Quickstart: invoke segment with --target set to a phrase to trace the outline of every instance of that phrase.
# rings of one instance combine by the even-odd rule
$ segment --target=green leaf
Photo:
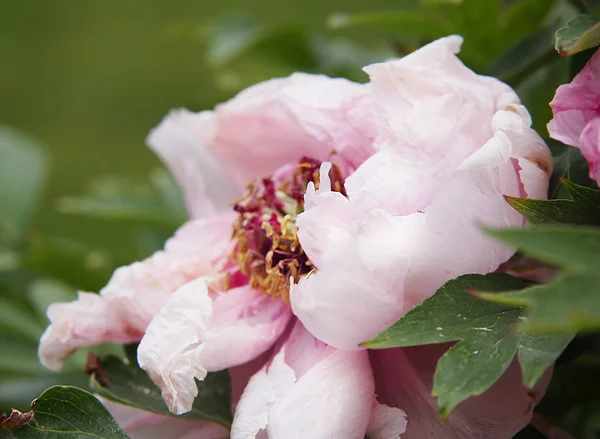
[[[573,227],[554,225],[547,225],[531,229],[516,229],[488,230],[489,234],[498,238],[512,246],[518,248],[525,254],[536,258],[544,262],[561,267],[575,274],[588,272],[595,273],[600,265],[600,229],[579,227]]]
[[[3,329],[7,330],[11,333],[17,334],[35,343],[37,343],[44,330],[43,324],[20,302],[16,302],[14,299],[6,297],[0,297],[0,330]]]
[[[561,183],[561,179],[565,179],[577,184],[596,189],[598,187],[596,183],[589,178],[589,168],[586,160],[581,153],[580,149],[568,146],[556,140],[547,138],[545,140],[553,156],[554,171],[551,179],[549,191],[549,196],[557,198],[571,198]]]
[[[0,241],[13,243],[21,239],[28,228],[31,221],[31,217],[38,202],[48,173],[48,159],[44,150],[36,140],[9,128],[0,126],[0,185],[1,189],[0,194]]]
[[[33,420],[24,427],[12,430],[5,428],[0,429],[0,438],[32,438],[55,439],[67,438],[80,439],[86,438],[103,439],[124,439],[128,438],[98,399],[91,394],[75,387],[65,386],[54,386],[42,393],[32,405],[35,415]]]
[[[600,229],[592,228],[545,225],[528,230],[518,229],[496,230],[488,232],[510,245],[519,248],[521,252],[545,262],[562,268],[562,273],[546,285],[538,285],[519,291],[511,291],[498,294],[488,294],[482,293],[480,297],[491,302],[512,306],[520,306],[527,307],[527,318],[523,326],[524,331],[531,333],[568,333],[574,331],[590,331],[600,329],[600,274],[598,270],[600,262]]]
[[[364,12],[352,14],[338,13],[330,15],[327,22],[329,28],[334,30],[347,29],[347,28],[363,26],[370,27],[380,30],[391,32],[395,35],[402,37],[422,39],[436,39],[455,32],[455,26],[442,15],[430,10],[426,11],[422,10],[405,10],[403,11],[394,11]]]
[[[114,177],[106,177],[96,180],[91,187],[89,195],[74,197],[63,197],[58,200],[57,209],[63,213],[75,214],[107,219],[159,225],[175,228],[182,224],[187,219],[183,205],[173,209],[173,203],[182,202],[182,197],[179,201],[172,199],[165,200],[164,176],[159,176],[158,181],[155,173],[153,185]]]
[[[260,26],[254,18],[244,14],[235,14],[221,19],[207,27],[207,61],[215,66],[224,65],[248,49],[259,38],[261,31]]]
[[[511,306],[529,307],[528,319],[524,324],[524,330],[533,333],[554,333],[578,331],[592,331],[600,329],[600,308],[598,304],[600,300],[600,277],[592,274],[566,274],[556,278],[550,283],[546,285],[538,285],[521,291],[507,292],[500,294],[482,294],[481,297],[491,302],[499,303]]]
[[[45,372],[45,370],[38,360],[37,353],[37,343],[28,343],[23,339],[12,336],[5,336],[2,340],[2,355],[0,355],[0,374],[11,373],[36,375]]]
[[[527,36],[505,52],[495,61],[488,71],[488,75],[496,77],[503,81],[515,86],[532,74],[532,72],[543,66],[555,58],[553,43],[554,43],[554,30],[551,28],[547,28]]]
[[[571,197],[571,200],[565,200],[561,199],[553,200],[540,200],[505,197],[508,203],[526,218],[533,224],[562,223],[581,225],[593,225],[600,226],[600,191],[583,186],[578,185],[567,180],[563,180],[562,184]]]
[[[168,409],[161,395],[160,390],[137,364],[136,351],[137,346],[131,345],[126,347],[127,357],[126,363],[117,357],[110,355],[101,359],[100,364],[101,372],[93,373],[91,377],[91,387],[97,393],[110,400],[152,412],[164,415],[174,416]],[[194,419],[212,421],[229,428],[232,421],[231,408],[231,388],[229,376],[227,371],[208,373],[207,379],[202,382],[197,382],[198,392],[192,410],[179,418]]]
[[[572,17],[564,26],[556,32],[556,37],[555,48],[561,56],[568,56],[599,45],[600,43],[600,20],[590,15],[581,14]]]
[[[252,17],[244,14],[234,14],[223,18],[205,27],[205,35],[207,46],[207,60],[214,68],[224,68],[235,62],[250,63],[255,67],[256,57],[262,63],[272,64],[275,66],[263,66],[263,72],[271,67],[284,66],[293,71],[297,70],[312,71],[318,68],[317,61],[312,45],[312,35],[303,27],[293,24],[271,26],[262,24]]]
[[[493,303],[487,303],[470,294],[468,290],[500,291],[523,288],[526,283],[505,274],[494,273],[489,275],[467,275],[448,282],[437,291],[435,295],[414,308],[389,328],[363,345],[372,349],[380,349],[459,341],[442,356],[435,371],[432,395],[438,397],[438,411],[443,418],[447,417],[455,406],[469,397],[481,394],[496,382],[508,367],[518,351],[526,386],[533,386],[545,370],[560,354],[573,336],[569,335],[548,336],[544,338],[523,337],[516,329],[519,322],[525,319],[523,310]]]
[[[31,233],[29,237],[29,245],[22,257],[22,263],[23,267],[50,278],[60,279],[79,289],[87,291],[94,291],[105,285],[116,265],[105,252],[90,247],[82,242],[67,238],[47,238],[38,233]]]

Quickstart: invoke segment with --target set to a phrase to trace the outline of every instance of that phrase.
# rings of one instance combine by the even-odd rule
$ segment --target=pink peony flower
[[[589,176],[600,185],[600,51],[597,51],[570,84],[561,85],[557,90],[553,100],[550,104],[553,112],[554,118],[548,123],[547,127],[551,137],[566,144],[580,148],[589,165],[590,171]]]
[[[63,359],[75,349],[108,341],[139,342],[138,362],[160,388],[170,411],[180,414],[190,410],[197,391],[194,381],[218,370],[244,368],[252,359],[256,372],[234,385],[235,415],[231,438],[363,438],[366,432],[371,439],[412,438],[508,438],[527,424],[546,383],[533,393],[522,386],[519,368],[512,365],[499,382],[482,395],[460,404],[445,423],[440,422],[430,393],[434,366],[444,349],[438,346],[368,352],[357,345],[382,331],[449,280],[463,274],[493,272],[515,252],[481,233],[481,226],[523,226],[525,220],[505,202],[503,195],[545,198],[552,164],[548,149],[530,126],[531,120],[512,89],[497,80],[472,73],[456,57],[463,39],[453,36],[438,40],[403,58],[365,67],[371,81],[366,85],[317,75],[296,74],[255,85],[210,112],[173,111],[149,136],[149,144],[162,157],[180,183],[193,219],[180,229],[161,251],[144,261],[119,269],[99,296],[85,293],[74,303],[52,305],[48,312],[52,322],[40,342],[40,357],[45,365],[58,370]]]

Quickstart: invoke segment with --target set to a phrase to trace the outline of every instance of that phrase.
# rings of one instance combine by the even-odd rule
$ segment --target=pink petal
[[[560,85],[550,105],[555,116],[548,124],[548,130],[551,137],[569,145],[581,147],[580,136],[584,128],[590,120],[600,115],[600,53],[596,52],[570,84]]]
[[[320,160],[326,160],[334,150],[345,164],[356,167],[372,153],[372,145],[375,132],[374,126],[368,119],[369,111],[359,108],[368,97],[366,86],[341,79],[334,79],[320,75],[296,74],[286,78],[272,79],[248,88],[229,101],[216,107],[214,112],[215,124],[214,136],[210,145],[211,151],[219,160],[239,187],[243,187],[252,180],[270,174],[283,165],[296,162],[304,155]]]
[[[484,144],[493,134],[490,122],[496,111],[511,103],[518,103],[518,97],[509,87],[491,78],[478,76],[464,65],[455,55],[459,50],[463,38],[456,36],[451,36],[436,41],[401,59],[367,66],[364,70],[370,75],[379,131],[375,145],[382,150],[370,158],[346,181],[346,187],[355,202],[365,209],[383,208],[392,213],[403,215],[421,210],[429,204],[433,189],[446,178],[470,155]]]
[[[185,419],[179,419],[174,417],[159,415],[99,398],[127,435],[132,439],[221,439],[228,436],[229,431],[224,427],[217,424],[205,421],[196,421]]]
[[[107,300],[96,294],[79,292],[78,300],[70,303],[56,303],[49,306],[47,313],[51,323],[41,337],[38,355],[41,363],[46,367],[55,371],[61,371],[63,360],[77,350],[85,347],[97,345],[108,342],[121,343],[128,343],[135,342],[141,339],[145,327],[143,323],[150,318],[150,314],[158,310],[163,300],[163,296],[153,295],[147,295],[148,300],[142,308],[135,299],[125,297]]]
[[[581,151],[588,163],[589,167],[589,174],[590,178],[594,179],[599,186],[600,184],[600,117],[597,117],[589,122],[582,131],[580,139]]]
[[[349,352],[337,350],[321,343],[308,334],[298,322],[285,344],[269,365],[252,377],[237,408],[231,433],[231,439],[249,439],[268,435],[269,439],[297,439],[301,438],[322,439],[363,439],[368,424],[374,388],[366,351]]]
[[[138,349],[138,362],[160,388],[170,410],[178,415],[190,410],[197,391],[194,379],[204,380],[208,371],[217,371],[245,363],[255,358],[268,349],[284,330],[290,315],[285,304],[261,295],[247,286],[233,289],[210,298],[207,285],[207,279],[201,278],[185,285],[175,292],[149,325]]]
[[[368,439],[396,439],[400,438],[400,435],[406,431],[407,422],[405,412],[397,408],[381,404],[375,399],[372,406],[371,415],[367,431]]]
[[[395,217],[384,211],[373,211],[365,214],[360,221],[343,222],[331,231],[319,231],[313,234],[326,236],[318,262],[318,270],[301,279],[297,285],[293,285],[290,291],[290,299],[293,312],[313,335],[327,343],[340,349],[356,349],[357,345],[386,328],[396,320],[404,308],[404,298],[399,290],[404,282],[411,262],[410,247],[412,236],[421,227],[416,217]],[[329,200],[323,196],[324,205],[314,208],[314,215],[326,215]],[[298,220],[300,231],[309,227],[299,215]]]
[[[183,109],[178,109],[171,112],[150,134],[147,139],[149,146],[160,156],[182,188],[189,213],[192,218],[204,217],[227,208],[229,203],[239,197],[240,193],[231,180],[221,169],[219,164],[208,149],[208,145],[214,134],[214,115],[210,112],[193,113]]]
[[[316,191],[310,185],[305,196],[305,212],[298,216],[299,239],[317,270],[291,287],[290,296],[293,311],[311,333],[322,341],[341,349],[356,349],[359,344],[385,329],[407,311],[431,295],[447,281],[463,274],[492,272],[514,254],[513,250],[488,237],[481,230],[481,226],[496,227],[522,226],[525,220],[504,200],[504,195],[545,198],[551,169],[550,153],[538,135],[529,127],[530,119],[523,107],[510,105],[504,110],[497,111],[490,122],[494,135],[469,156],[440,183],[434,181],[427,205],[421,210],[397,216],[387,210],[384,202],[378,210],[365,205],[361,194],[357,201],[352,186],[347,186],[348,198],[330,191],[326,164],[322,166],[320,190]],[[387,166],[368,168],[371,158],[357,169],[373,184],[372,200],[380,200],[380,195],[414,191],[414,183],[394,190],[392,183],[398,170]],[[390,149],[381,149],[372,158],[382,155],[381,163],[389,163],[389,157],[397,155],[401,161],[405,158]],[[428,181],[416,181],[416,185],[428,185]]]
[[[226,253],[234,214],[226,214],[204,219],[191,221],[185,224],[166,242],[164,251],[159,251],[146,260],[118,268],[100,294],[80,293],[78,300],[70,303],[55,303],[48,308],[48,316],[51,323],[40,340],[39,355],[41,363],[53,370],[60,370],[64,359],[78,349],[109,342],[118,343],[129,343],[138,341],[142,338],[147,326],[175,290],[190,280],[212,273],[217,263]]]
[[[444,422],[439,420],[436,401],[431,395],[433,375],[437,361],[448,346],[430,345],[417,347],[382,350],[370,352],[379,401],[394,407],[398,407],[406,412],[408,423],[406,433],[403,438],[410,439],[431,438],[442,439],[506,439],[510,438],[529,423],[534,406],[542,398],[550,378],[550,373],[546,374],[534,391],[524,388],[518,364],[513,363],[496,384],[483,394],[460,403]]]
[[[235,408],[240,400],[244,390],[252,376],[262,369],[272,356],[277,343],[273,347],[254,359],[238,366],[231,367],[228,369],[231,381],[231,397],[233,410],[235,413]]]

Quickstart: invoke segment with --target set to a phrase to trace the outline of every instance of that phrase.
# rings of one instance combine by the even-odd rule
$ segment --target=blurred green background
[[[118,0],[73,2],[68,0],[36,1],[1,0],[0,8],[0,122],[35,136],[48,146],[52,162],[51,176],[34,224],[44,234],[70,236],[83,239],[93,246],[117,248],[130,238],[121,228],[99,221],[63,215],[54,209],[57,196],[82,192],[93,177],[107,173],[144,177],[149,169],[158,166],[158,161],[144,145],[145,136],[171,108],[182,106],[197,110],[211,108],[217,102],[231,95],[231,91],[218,86],[215,72],[207,65],[202,28],[221,16],[240,11],[251,13],[266,24],[299,23],[316,30],[324,30],[328,14],[341,10],[349,12],[378,8],[393,8],[399,3],[394,0],[343,0],[283,2],[260,0],[251,3],[239,0],[216,1]]]

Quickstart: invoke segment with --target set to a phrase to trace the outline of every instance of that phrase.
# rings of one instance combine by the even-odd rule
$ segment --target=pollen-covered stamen
[[[321,162],[305,157],[300,160],[298,166],[290,173],[290,177],[284,181],[277,183],[270,177],[263,178],[259,184],[249,184],[247,193],[234,205],[234,210],[240,214],[234,225],[233,235],[232,260],[248,278],[251,286],[265,294],[275,297],[279,297],[288,302],[288,295],[291,279],[297,280],[311,271],[313,267],[300,245],[297,234],[298,230],[295,221],[295,216],[303,211],[304,194],[309,182],[313,182],[318,189],[319,183],[319,170]],[[330,174],[332,189],[345,194],[342,177],[338,167],[333,165]]]

